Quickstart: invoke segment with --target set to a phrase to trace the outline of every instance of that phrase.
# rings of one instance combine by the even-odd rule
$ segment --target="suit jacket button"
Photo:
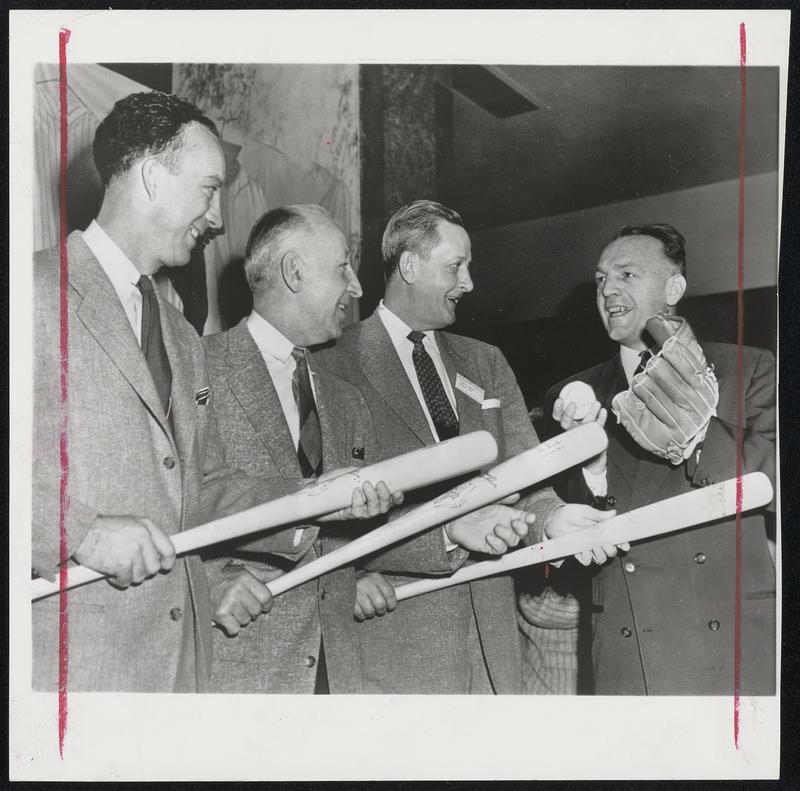
[[[171,609],[169,613],[169,617],[174,621],[179,621],[182,617],[182,612],[181,608],[176,607]]]
[[[326,593],[325,589],[322,589],[320,592],[320,599],[325,599],[326,597]]]
[[[708,628],[712,631],[716,631],[720,629],[720,622],[716,619],[711,619],[708,624]]]
[[[621,633],[623,637],[628,638],[632,636],[632,630],[628,627],[626,626],[621,629]]]
[[[706,561],[706,556],[703,552],[698,552],[694,557],[694,561],[698,564],[703,565]]]
[[[173,469],[175,466],[175,460],[172,456],[168,456],[163,459],[163,466],[168,469]]]
[[[616,498],[612,495],[608,495],[606,498],[606,505],[608,509],[612,509],[615,508],[616,504]]]
[[[317,659],[313,656],[307,656],[304,662],[305,666],[311,668],[315,666]]]
[[[636,567],[634,563],[630,561],[627,561],[624,565],[625,572],[632,573],[635,571]]]

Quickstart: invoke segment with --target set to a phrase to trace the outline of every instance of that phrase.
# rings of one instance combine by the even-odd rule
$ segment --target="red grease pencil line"
[[[68,159],[67,90],[66,48],[70,35],[70,30],[62,29],[59,33],[59,89],[60,111],[60,169],[59,192],[60,227],[60,387],[61,428],[60,435],[60,512],[59,516],[60,582],[62,587],[59,604],[59,668],[58,691],[58,732],[59,754],[63,758],[68,709],[67,692],[68,670],[68,592],[63,587],[67,581],[68,544],[66,530],[68,467],[67,414],[68,380],[68,276],[66,187]]]
[[[740,47],[740,90],[739,154],[738,230],[737,317],[738,321],[737,340],[736,415],[736,513],[735,536],[735,591],[734,614],[734,747],[739,750],[740,712],[741,605],[742,539],[742,522],[741,511],[742,499],[744,400],[743,353],[744,329],[744,304],[743,300],[744,272],[745,172],[746,81],[746,25],[742,22],[739,29]]]

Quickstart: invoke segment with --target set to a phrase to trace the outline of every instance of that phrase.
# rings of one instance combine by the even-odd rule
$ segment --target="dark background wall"
[[[101,65],[152,89],[164,92],[172,92],[173,63],[102,63]]]
[[[451,66],[361,66],[362,196],[364,231],[360,277],[364,286],[362,317],[370,314],[384,292],[380,266],[380,238],[388,217],[403,203],[420,198],[437,199],[461,212],[473,241],[475,292],[462,301],[454,330],[500,346],[515,370],[529,406],[535,409],[549,385],[614,353],[596,313],[591,274],[602,247],[621,225],[632,222],[672,222],[686,235],[689,260],[689,289],[681,307],[701,338],[735,343],[737,335],[737,280],[739,71],[728,68],[489,67],[487,80],[466,78]],[[776,336],[777,228],[777,69],[748,69],[747,135],[745,152],[746,198],[744,324],[745,343],[774,349]],[[501,95],[510,86],[515,94],[506,108],[489,105],[486,95]]]

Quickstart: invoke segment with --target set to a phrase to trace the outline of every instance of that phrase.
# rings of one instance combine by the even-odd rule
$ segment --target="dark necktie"
[[[634,376],[635,376],[644,371],[648,361],[653,355],[647,348],[640,353],[640,361],[637,367],[634,372]]]
[[[299,415],[299,442],[297,452],[299,464],[304,478],[318,477],[322,471],[322,445],[319,419],[311,385],[305,353],[302,348],[295,347],[291,352],[296,364],[292,380],[292,388]]]
[[[164,344],[161,330],[159,306],[152,282],[148,276],[142,276],[136,284],[142,295],[141,347],[152,376],[160,400],[164,408],[165,414],[169,414],[172,378],[171,369]]]
[[[418,331],[411,331],[407,337],[414,345],[412,357],[420,386],[429,413],[433,421],[438,436],[441,441],[457,436],[459,432],[459,423],[445,391],[440,377],[431,358],[422,344],[426,334]]]

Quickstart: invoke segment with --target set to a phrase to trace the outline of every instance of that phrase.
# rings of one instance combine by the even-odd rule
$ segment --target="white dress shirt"
[[[101,267],[111,282],[138,342],[141,346],[142,295],[137,286],[141,274],[125,254],[105,232],[94,219],[83,233],[83,239],[98,261]]]
[[[247,320],[247,327],[260,352],[276,390],[296,450],[298,449],[300,435],[299,414],[292,387],[293,376],[296,368],[296,362],[292,355],[294,344],[259,314],[253,310]],[[314,382],[315,375],[309,370],[312,391],[316,399],[316,390]]]
[[[292,354],[295,345],[259,314],[254,311],[247,318],[247,327],[261,354],[278,396],[296,451],[298,450],[300,435],[299,414],[292,387],[293,376],[296,368],[296,362]],[[302,542],[303,528],[297,528],[293,538],[294,545],[298,546]],[[309,371],[309,377],[313,393],[316,398],[313,372]]]
[[[628,386],[630,386],[636,370],[641,362],[641,356],[644,350],[637,350],[621,345],[620,352],[621,362]]]
[[[439,439],[420,386],[412,356],[414,345],[407,337],[412,330],[407,324],[389,309],[385,305],[382,299],[378,307],[378,315],[389,335],[424,413],[434,438],[438,443]],[[458,416],[455,397],[449,378],[436,343],[433,331],[427,331],[423,340],[423,345],[433,362],[455,415]]]

